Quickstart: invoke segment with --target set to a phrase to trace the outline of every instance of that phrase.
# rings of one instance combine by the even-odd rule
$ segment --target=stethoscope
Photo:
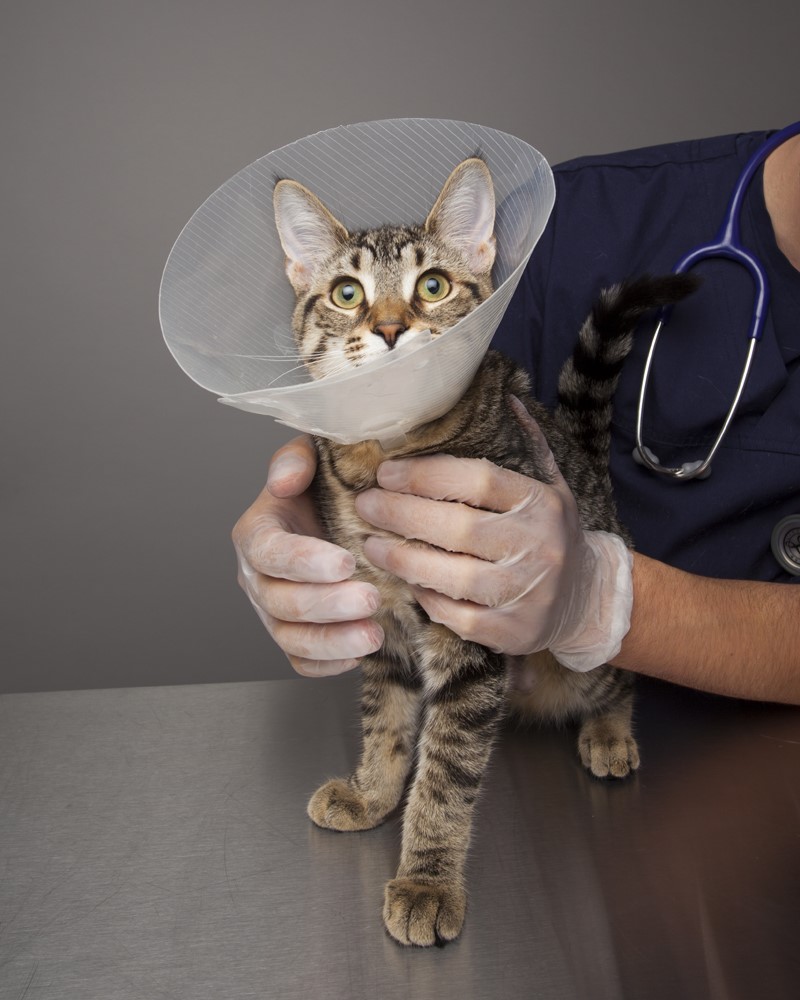
[[[703,260],[725,258],[740,264],[748,270],[756,286],[756,295],[748,338],[749,345],[743,370],[731,405],[713,445],[704,460],[683,463],[680,467],[665,467],[642,441],[642,425],[645,396],[657,340],[671,309],[661,310],[645,363],[637,408],[636,441],[633,456],[638,463],[655,472],[664,474],[678,481],[706,478],[710,473],[710,464],[726,433],[737,409],[750,371],[756,345],[761,338],[769,301],[769,284],[767,276],[759,260],[740,243],[740,220],[744,196],[755,172],[772,151],[800,132],[800,121],[783,128],[769,138],[748,160],[734,188],[720,229],[715,239],[690,251],[672,269],[677,274],[686,272]],[[791,575],[800,576],[800,515],[790,515],[779,522],[772,531],[771,546],[775,560]]]
[[[740,401],[750,370],[756,345],[761,338],[769,300],[769,285],[767,276],[759,260],[740,243],[740,217],[745,194],[755,172],[769,154],[793,136],[800,134],[800,120],[772,135],[748,160],[734,188],[720,229],[714,241],[699,246],[688,253],[674,266],[673,272],[677,274],[686,272],[703,260],[714,258],[726,258],[742,265],[748,270],[756,286],[756,295],[749,333],[749,345],[745,363],[733,400],[719,432],[705,459],[686,463],[678,467],[664,467],[642,441],[642,425],[645,396],[657,340],[669,314],[669,309],[661,310],[645,363],[638,403],[636,430],[636,445],[633,452],[634,459],[650,470],[667,475],[679,481],[706,478],[710,473],[710,464],[728,429]]]

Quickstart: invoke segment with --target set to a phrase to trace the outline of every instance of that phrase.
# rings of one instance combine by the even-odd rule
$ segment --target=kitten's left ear
[[[472,270],[477,274],[489,273],[495,260],[495,239],[493,234],[495,217],[495,202],[492,178],[487,166],[481,159],[476,157],[465,160],[454,169],[445,184],[425,223],[425,228],[444,241],[458,248],[466,257]]]
[[[347,230],[328,210],[314,194],[301,184],[293,180],[279,180],[274,189],[273,198],[276,224],[280,240],[287,257],[286,272],[291,283],[297,292],[308,291],[316,268],[338,249],[348,236]]]

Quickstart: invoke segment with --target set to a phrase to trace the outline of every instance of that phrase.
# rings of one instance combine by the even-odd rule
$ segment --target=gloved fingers
[[[350,570],[332,566],[331,559],[341,562],[343,550],[327,545],[323,546],[313,545],[310,552],[301,549],[294,551],[285,534],[323,539],[323,530],[308,488],[316,471],[317,455],[312,439],[304,435],[293,439],[277,451],[271,461],[267,483],[253,503],[239,518],[232,531],[232,538],[237,554],[255,570],[277,576],[295,561],[318,557],[322,557],[322,579],[352,574],[354,566],[351,556],[346,562]]]
[[[367,490],[356,498],[356,510],[366,521],[404,539],[420,541],[451,553],[463,553],[498,565],[513,566],[529,555],[548,562],[560,552],[564,527],[578,530],[578,512],[571,494],[566,496],[548,485],[511,473],[525,485],[527,493],[517,506],[502,513],[477,509],[465,504],[435,500],[379,489]]]
[[[364,656],[379,649],[383,642],[383,630],[368,615],[373,614],[377,591],[369,585],[354,581],[331,585],[299,584],[283,580],[270,580],[256,573],[240,560],[239,580],[260,620],[298,672],[310,676],[338,673],[351,668]],[[344,615],[344,620],[314,622],[290,620],[303,614]],[[364,617],[353,620],[364,604],[369,609]],[[337,592],[342,588],[346,593],[340,596]]]
[[[381,627],[369,617],[379,605],[378,591],[367,584],[349,580],[355,569],[355,560],[349,552],[325,540],[309,488],[316,470],[318,455],[311,439],[302,435],[278,450],[271,461],[267,484],[255,502],[239,519],[232,532],[239,568],[239,581],[264,626],[289,659],[295,670],[307,676],[332,675],[355,667],[363,656],[380,648],[384,639]]]
[[[289,656],[289,661],[294,670],[299,674],[306,677],[320,677],[335,676],[355,668],[361,663],[360,659],[318,660]]]
[[[274,497],[283,498],[296,496],[304,492],[311,485],[317,466],[317,454],[312,439],[306,435],[301,435],[292,439],[285,445],[276,451],[271,460],[267,480],[267,488]]]
[[[298,534],[262,524],[234,538],[241,574],[250,579],[253,573],[300,582],[317,583],[333,583],[349,579],[355,569],[355,560],[351,553],[321,538]]]
[[[340,621],[353,621],[368,618],[376,612],[380,605],[380,595],[377,589],[370,584],[358,581],[346,581],[332,584],[300,583],[258,575],[248,586],[249,595],[271,618],[289,622],[329,623]]]
[[[503,545],[503,536],[508,532],[495,533],[492,521],[497,515],[470,507],[465,504],[451,503],[377,489],[370,489],[357,496],[356,508],[360,516],[377,527],[384,528],[404,538],[422,541],[448,551],[465,553],[487,560],[503,558],[507,555],[507,546]]]
[[[456,501],[482,510],[502,512],[510,510],[526,500],[530,493],[532,480],[496,465],[485,459],[467,459],[446,455],[434,455],[408,459],[392,460],[382,463],[378,470],[378,484],[385,490],[438,500]]]
[[[348,660],[357,660],[381,648],[384,636],[381,627],[371,618],[358,621],[317,624],[287,622],[271,618],[261,608],[253,606],[275,641],[292,662],[297,659],[324,662]]]
[[[545,436],[540,426],[517,397],[513,395],[509,397],[511,407],[515,412],[517,419],[530,436],[534,446],[538,463],[544,476],[551,481],[551,486],[563,497],[567,497],[574,502],[571,491],[558,466]]]
[[[379,536],[370,536],[365,540],[364,553],[373,565],[403,579],[407,583],[440,593],[458,601],[469,601],[479,605],[496,608],[512,604],[527,593],[531,585],[526,568],[520,564],[509,567],[492,563],[470,555],[448,552],[427,545],[406,543]]]
[[[418,602],[432,620],[447,627],[462,639],[480,644],[494,651],[514,655],[527,652],[525,641],[518,642],[513,630],[514,623],[513,619],[508,621],[494,610],[469,601],[455,600],[439,593],[414,586],[413,593]]]

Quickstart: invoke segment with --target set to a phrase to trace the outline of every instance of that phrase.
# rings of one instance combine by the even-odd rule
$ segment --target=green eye
[[[334,304],[343,309],[354,309],[363,302],[365,296],[363,288],[359,282],[353,279],[348,278],[341,281],[336,284],[331,293],[331,298]]]
[[[419,279],[416,287],[417,293],[422,300],[429,302],[437,302],[442,300],[449,294],[451,286],[447,278],[442,274],[435,272],[428,272]]]

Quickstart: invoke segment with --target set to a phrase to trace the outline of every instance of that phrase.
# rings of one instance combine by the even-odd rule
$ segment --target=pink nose
[[[398,337],[407,329],[402,323],[395,323],[388,322],[377,324],[373,329],[374,333],[382,337],[390,350],[394,347]]]

